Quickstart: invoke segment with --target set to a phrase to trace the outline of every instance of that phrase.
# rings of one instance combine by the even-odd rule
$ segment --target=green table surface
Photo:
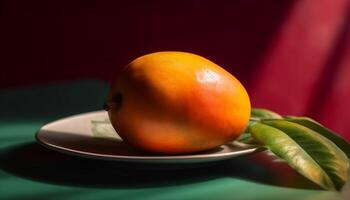
[[[119,163],[110,161],[94,160],[62,154],[45,148],[36,143],[34,136],[37,130],[43,125],[53,120],[74,114],[96,110],[100,110],[108,92],[108,85],[102,82],[86,80],[82,81],[64,82],[46,85],[0,90],[0,199],[78,199],[139,199],[146,200],[169,199],[190,200],[201,199],[238,199],[243,200],[247,199],[322,200],[350,199],[350,184],[346,185],[341,192],[324,191],[302,177],[289,168],[285,163],[276,161],[265,153],[241,156],[227,161],[210,165],[188,166],[153,166],[138,164]]]

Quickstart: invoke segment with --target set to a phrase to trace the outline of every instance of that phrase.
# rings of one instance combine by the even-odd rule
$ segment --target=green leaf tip
[[[329,190],[340,190],[347,180],[348,176],[348,170],[349,166],[347,156],[334,143],[315,131],[297,123],[281,119],[270,119],[254,124],[250,129],[252,136],[260,143],[264,145],[275,154],[286,161],[289,165],[301,174],[323,188]]]
[[[267,109],[261,108],[253,108],[251,112],[251,116],[254,120],[254,118],[261,119],[280,119],[283,117],[277,113]]]

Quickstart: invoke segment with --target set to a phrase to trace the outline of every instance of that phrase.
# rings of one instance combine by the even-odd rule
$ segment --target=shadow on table
[[[47,149],[38,144],[33,142],[7,148],[0,153],[0,168],[7,172],[17,176],[37,181],[63,185],[72,185],[84,187],[119,188],[158,187],[171,185],[186,184],[214,179],[221,177],[231,177],[260,183],[288,187],[314,189],[319,189],[314,184],[308,181],[291,170],[284,164],[273,162],[271,158],[265,157],[264,153],[259,153],[254,155],[237,157],[228,161],[208,164],[185,165],[147,164],[141,164],[99,160],[82,158],[63,154]]]

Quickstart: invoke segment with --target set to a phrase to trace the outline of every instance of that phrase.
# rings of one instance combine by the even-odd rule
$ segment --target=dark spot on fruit
[[[123,99],[122,95],[119,92],[117,93],[113,96],[111,100],[104,104],[103,108],[108,111],[108,110],[112,109],[117,110],[119,110],[122,105]]]
[[[107,102],[103,105],[103,109],[107,111],[111,109],[111,108],[117,110],[119,110],[121,108],[122,104],[122,96],[119,92],[108,102]]]
[[[115,105],[114,105],[116,109],[118,109],[119,110],[122,104],[122,95],[118,92],[113,98],[112,100]]]

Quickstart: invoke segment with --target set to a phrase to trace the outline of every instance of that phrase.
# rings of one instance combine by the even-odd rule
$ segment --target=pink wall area
[[[319,0],[316,5],[314,0],[303,0],[295,2],[291,7],[280,28],[275,33],[265,53],[253,74],[253,80],[249,85],[251,97],[254,106],[271,108],[281,113],[292,115],[304,115],[312,117],[324,124],[328,127],[338,132],[350,140],[350,108],[346,103],[350,95],[350,1],[346,0]]]
[[[109,82],[119,73],[123,66],[136,57],[151,52],[166,50],[175,50],[193,52],[208,58],[225,68],[236,76],[247,88],[254,107],[265,107],[283,114],[296,115],[306,115],[314,118],[344,136],[350,141],[350,107],[348,103],[350,96],[350,0],[300,0],[296,1],[280,0],[225,0],[211,1],[189,0],[170,1],[152,0],[148,1],[134,0],[126,1],[5,1],[1,3],[0,27],[0,89],[56,82],[63,80],[97,79]]]

